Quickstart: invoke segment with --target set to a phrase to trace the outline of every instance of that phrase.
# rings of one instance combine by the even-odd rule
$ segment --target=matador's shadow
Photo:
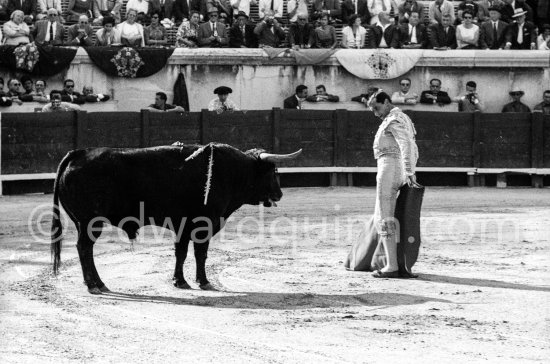
[[[449,276],[430,274],[420,274],[419,279],[432,282],[445,283],[449,283],[459,285],[464,285],[480,287],[497,288],[532,291],[550,292],[550,286],[535,286],[524,284],[513,283],[501,281],[475,278],[466,278]]]

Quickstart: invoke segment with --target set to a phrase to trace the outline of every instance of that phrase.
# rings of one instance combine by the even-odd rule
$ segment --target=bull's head
[[[249,203],[256,204],[262,202],[265,207],[270,207],[273,205],[282,198],[282,193],[277,175],[277,171],[275,163],[293,159],[302,153],[302,149],[290,154],[275,154],[267,153],[263,150],[257,149],[256,149],[245,152],[257,158],[257,170],[255,185],[255,191],[254,195]]]

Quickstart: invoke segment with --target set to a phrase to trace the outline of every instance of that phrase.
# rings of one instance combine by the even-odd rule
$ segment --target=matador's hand
[[[416,182],[416,177],[413,173],[413,175],[407,176],[407,183],[409,187],[414,187],[418,188],[422,186]]]

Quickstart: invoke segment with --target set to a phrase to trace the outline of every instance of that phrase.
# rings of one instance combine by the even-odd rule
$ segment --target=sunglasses
[[[64,87],[70,88],[74,88],[74,85],[67,85]]]
[[[441,88],[441,86],[434,85],[430,85],[431,88]]]
[[[52,17],[56,17],[58,15],[56,14],[48,14],[48,16]]]
[[[410,83],[401,83],[401,86],[410,86]]]
[[[467,19],[472,19],[472,17],[470,16],[465,16],[462,18]]]
[[[13,86],[21,86],[21,84],[19,83],[13,83]]]
[[[210,17],[218,17],[218,14],[210,14]]]

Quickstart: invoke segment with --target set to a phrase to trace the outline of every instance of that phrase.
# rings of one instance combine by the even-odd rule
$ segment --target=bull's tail
[[[59,199],[59,181],[60,177],[70,161],[75,151],[70,151],[63,159],[59,165],[58,168],[54,185],[54,195],[52,219],[51,234],[51,253],[53,261],[53,271],[56,276],[57,274],[61,261],[62,235],[62,224],[60,216]]]

